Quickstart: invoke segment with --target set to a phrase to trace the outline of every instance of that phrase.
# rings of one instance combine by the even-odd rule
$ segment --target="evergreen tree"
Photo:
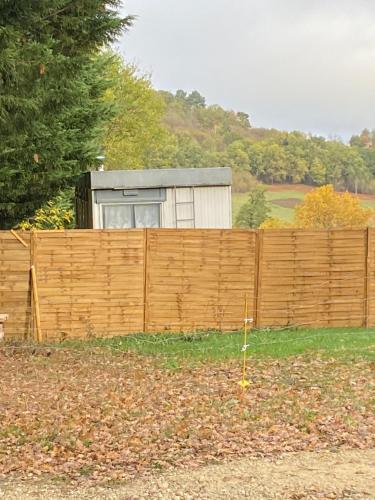
[[[131,17],[120,18],[116,10],[120,4],[120,0],[82,0],[75,2],[64,0],[3,0],[0,8],[0,229],[12,228],[16,223],[33,215],[35,211],[59,192],[73,184],[75,175],[92,165],[99,150],[101,134],[104,122],[111,114],[111,107],[102,101],[102,97],[110,81],[104,77],[109,57],[97,55],[104,44],[112,43],[131,23]]]
[[[207,107],[206,106],[205,98],[198,92],[199,91],[193,90],[186,99],[187,104],[192,107],[203,108]]]
[[[236,115],[239,121],[243,127],[247,128],[251,128],[250,119],[249,115],[247,113],[243,112],[237,112]]]
[[[236,219],[236,226],[244,228],[258,228],[268,217],[270,210],[268,202],[265,195],[264,187],[258,186],[250,191],[248,199],[241,208]]]

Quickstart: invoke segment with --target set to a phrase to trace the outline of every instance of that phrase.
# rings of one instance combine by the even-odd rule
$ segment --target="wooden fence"
[[[322,231],[286,230],[249,231],[245,230],[199,230],[145,229],[141,230],[90,230],[23,232],[0,232],[0,313],[10,314],[5,329],[7,338],[37,339],[36,312],[39,312],[41,336],[45,340],[123,335],[134,332],[193,331],[204,329],[234,330],[242,327],[244,296],[248,300],[250,312],[257,327],[302,326],[372,326],[375,322],[375,305],[371,298],[375,292],[375,229]],[[35,267],[39,307],[35,303],[30,275],[31,266]]]

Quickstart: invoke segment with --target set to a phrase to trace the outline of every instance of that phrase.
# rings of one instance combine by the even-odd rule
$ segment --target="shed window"
[[[156,228],[160,227],[160,204],[113,204],[111,205],[102,205],[103,223],[103,228],[110,229],[146,228]]]
[[[160,227],[160,204],[137,204],[133,205],[134,209],[134,220],[135,222],[134,227],[141,228],[156,228]]]

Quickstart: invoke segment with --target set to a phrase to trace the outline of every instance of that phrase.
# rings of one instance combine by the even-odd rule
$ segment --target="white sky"
[[[252,125],[317,133],[328,136],[339,135],[344,139],[366,127],[375,129],[375,0],[125,0],[124,12],[139,16],[132,29],[121,39],[120,50],[128,62],[136,62],[143,71],[151,72],[155,88],[175,91],[178,87],[187,90],[197,89],[205,96],[209,104],[217,103],[226,108],[249,113]]]

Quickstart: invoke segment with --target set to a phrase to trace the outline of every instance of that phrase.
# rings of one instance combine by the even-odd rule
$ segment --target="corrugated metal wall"
[[[230,229],[232,226],[231,201],[231,187],[219,186],[217,187],[172,188],[167,189],[167,200],[162,204],[163,224],[164,228],[177,228],[224,229]],[[186,221],[185,225],[183,221]]]
[[[166,228],[176,228],[175,200],[175,194],[174,189],[168,188],[166,190],[166,201],[162,205],[162,226]]]
[[[194,188],[195,216],[195,228],[222,228],[224,229],[232,227],[231,200],[231,187],[220,186],[218,187],[198,187]]]

